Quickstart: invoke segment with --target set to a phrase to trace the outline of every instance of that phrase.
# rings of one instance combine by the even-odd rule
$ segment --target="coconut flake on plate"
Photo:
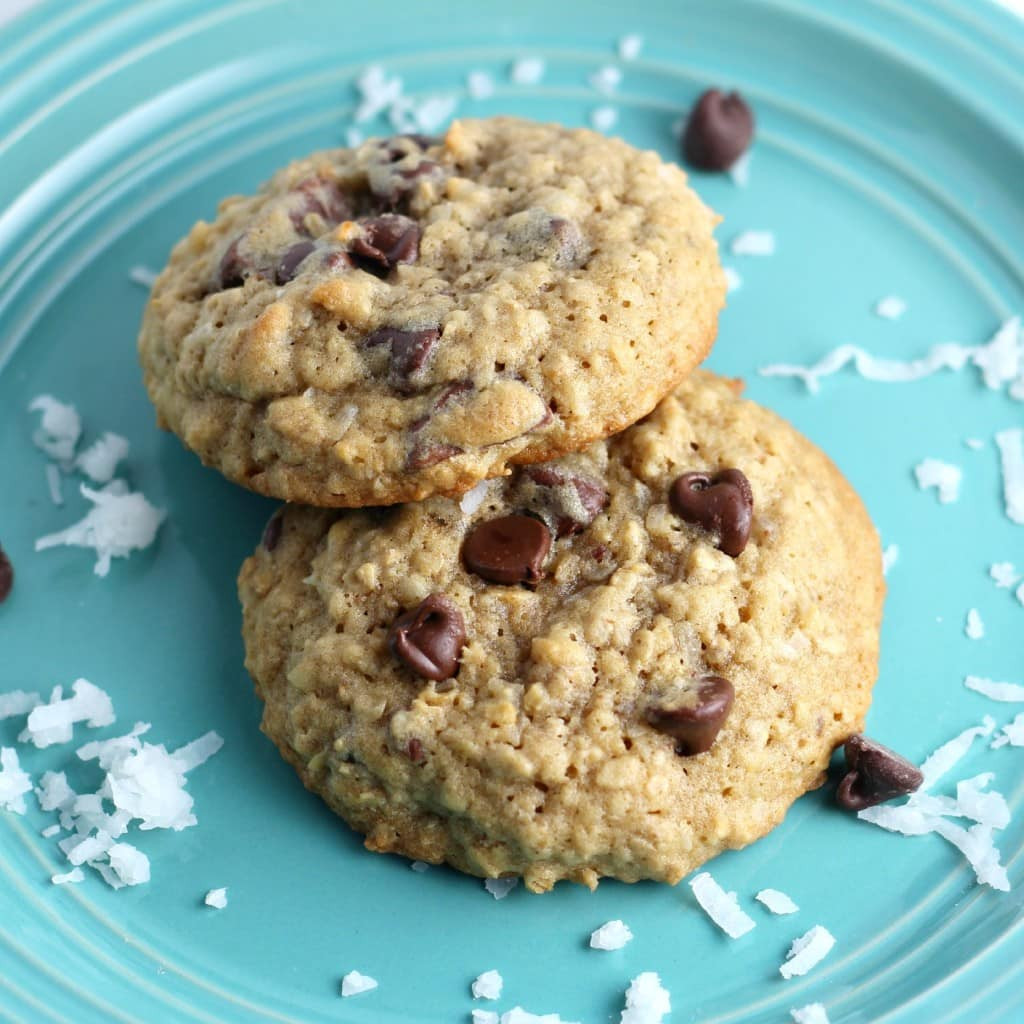
[[[648,971],[637,975],[631,982],[625,994],[625,1007],[620,1016],[620,1024],[662,1024],[665,1015],[671,1012],[670,994],[662,985],[657,973]]]
[[[507,877],[505,878],[488,878],[484,880],[484,888],[492,895],[495,900],[501,900],[505,898],[514,887],[519,883],[519,877]]]
[[[956,801],[959,814],[987,827],[1002,830],[1008,825],[1011,819],[1011,812],[1003,795],[997,791],[988,789],[995,777],[994,772],[986,772],[972,778],[957,782]]]
[[[705,871],[694,877],[689,883],[694,896],[701,907],[714,923],[731,938],[738,938],[755,928],[755,922],[739,907],[736,894],[722,889],[709,873]]]
[[[148,289],[153,287],[158,273],[143,265],[136,265],[129,270],[129,277],[132,282]]]
[[[920,767],[923,777],[920,791],[925,792],[932,788],[936,782],[957,764],[967,753],[975,738],[990,736],[995,728],[995,721],[989,716],[984,716],[982,725],[967,728],[955,737],[935,750]]]
[[[487,99],[495,93],[495,84],[491,75],[487,72],[480,70],[473,70],[466,75],[466,87],[471,98],[478,100]]]
[[[932,487],[936,488],[939,502],[945,504],[957,501],[959,497],[959,491],[962,478],[962,471],[958,466],[931,458],[927,458],[915,466],[914,471],[918,486],[922,490]]]
[[[25,728],[18,737],[19,743],[31,742],[36,748],[44,748],[57,743],[65,743],[72,739],[74,725],[83,722],[90,728],[99,728],[113,724],[115,717],[112,701],[106,692],[84,679],[78,679],[72,685],[72,697],[62,699],[62,688],[56,687],[49,703],[36,706],[29,713]]]
[[[345,129],[345,138],[346,146],[353,149],[358,148],[364,140],[364,134],[362,130],[354,126],[350,126]]]
[[[59,467],[54,463],[50,462],[45,465],[45,473],[48,491],[52,504],[60,508],[64,503],[61,473]]]
[[[557,1013],[547,1014],[534,1014],[525,1010],[519,1005],[510,1010],[502,1014],[500,1018],[500,1024],[574,1024],[574,1022],[563,1021]]]
[[[992,741],[991,748],[997,749],[1007,745],[1018,747],[1024,746],[1024,712],[1017,715],[1012,722],[1008,723],[1002,727],[999,733]]]
[[[389,78],[381,65],[370,65],[355,79],[355,87],[361,98],[354,114],[354,120],[358,124],[371,120],[386,110],[401,97],[403,89],[402,79],[396,75]]]
[[[976,348],[971,356],[971,363],[981,369],[985,386],[992,390],[999,390],[1006,383],[1018,378],[1024,365],[1024,341],[1021,334],[1021,322],[1019,317],[1014,317],[1004,322],[987,344]]]
[[[640,34],[631,33],[622,36],[618,41],[617,48],[617,52],[620,59],[624,61],[628,61],[636,59],[639,55],[642,49],[644,40]]]
[[[796,1008],[789,1010],[794,1024],[830,1024],[830,1022],[824,1005],[820,1003],[812,1003],[800,1008]]]
[[[884,575],[887,575],[898,559],[900,551],[899,546],[895,544],[890,544],[882,551],[882,570]]]
[[[773,232],[765,230],[745,230],[735,237],[730,244],[730,250],[734,255],[755,256],[769,256],[774,254],[776,249],[776,240]]]
[[[414,860],[410,865],[411,870],[418,873],[422,873],[428,871],[431,865],[425,862]]]
[[[524,57],[516,60],[510,68],[509,77],[515,83],[521,85],[531,85],[539,83],[543,77],[546,69],[544,60],[537,57]]]
[[[67,465],[73,458],[76,445],[81,434],[81,418],[73,405],[61,403],[50,395],[44,394],[35,397],[28,407],[31,412],[41,412],[42,416],[39,428],[33,434],[33,443],[52,458]]]
[[[888,295],[878,300],[874,307],[874,313],[881,318],[889,320],[896,320],[903,316],[907,309],[907,303],[901,297],[894,295]]]
[[[798,911],[800,907],[786,894],[776,889],[766,888],[755,894],[755,899],[760,902],[772,913],[778,915],[788,915]]]
[[[739,187],[744,188],[748,186],[750,178],[751,153],[748,151],[735,160],[733,164],[728,167],[727,172],[733,184]]]
[[[17,752],[13,748],[3,747],[0,751],[0,808],[21,815],[26,811],[25,795],[33,789],[31,777],[22,770]]]
[[[968,674],[964,681],[964,685],[969,689],[988,697],[993,700],[1004,702],[1024,702],[1024,686],[1014,683],[997,681]]]
[[[471,1009],[471,1024],[500,1024],[499,1014],[495,1011],[478,1009]]]
[[[62,830],[60,824],[53,824],[41,830],[40,836],[47,839],[56,837]]]
[[[1005,509],[1006,516],[1015,523],[1024,525],[1024,428],[1015,428],[996,432],[995,439],[1000,453]]]
[[[206,894],[203,901],[205,905],[218,910],[226,908],[228,903],[226,886],[209,890]]]
[[[835,939],[827,929],[820,925],[816,925],[793,942],[784,963],[778,968],[784,980],[804,975],[824,959],[835,945]]]
[[[0,695],[0,720],[28,713],[41,703],[39,693],[17,690]]]
[[[590,115],[590,122],[593,129],[602,132],[607,132],[613,128],[618,118],[618,113],[615,107],[606,105],[594,109]]]
[[[984,624],[979,612],[976,608],[970,608],[967,613],[965,625],[965,633],[968,638],[973,639],[979,639],[983,638],[985,633]]]
[[[194,740],[173,751],[170,756],[182,772],[186,773],[203,764],[218,752],[224,746],[224,740],[219,734],[211,730]]]
[[[348,973],[343,977],[341,987],[341,996],[346,997],[355,996],[378,988],[378,982],[371,977],[362,974],[354,970]]]
[[[1012,562],[1000,562],[991,564],[989,571],[990,576],[993,580],[998,588],[1010,588],[1014,586],[1020,578]]]
[[[69,884],[76,884],[82,882],[85,877],[84,873],[81,867],[73,867],[70,871],[63,873],[58,873],[51,876],[51,884],[58,886]]]
[[[471,991],[474,999],[496,1000],[500,997],[503,986],[503,977],[497,970],[489,970],[480,974],[471,984]]]
[[[613,65],[604,65],[588,77],[589,84],[597,91],[610,96],[622,81],[622,71]]]
[[[113,557],[127,557],[134,550],[142,550],[151,545],[165,516],[163,511],[152,506],[141,493],[119,493],[120,489],[95,491],[82,484],[81,492],[94,506],[83,519],[62,531],[39,538],[35,543],[35,550],[39,551],[60,545],[90,548],[96,551],[97,559],[94,569],[96,575],[104,577],[108,574]]]
[[[742,278],[738,271],[734,268],[729,266],[724,266],[723,270],[725,277],[728,294],[738,290],[742,287]]]
[[[95,483],[106,484],[112,480],[118,463],[126,457],[130,446],[125,438],[115,433],[108,431],[84,451],[77,456],[73,465]]]
[[[964,441],[964,445],[968,448],[975,451],[983,449],[985,444],[981,439],[975,438],[966,438]]]
[[[611,951],[621,949],[634,938],[633,934],[627,925],[622,920],[612,920],[599,927],[591,933],[589,943],[590,947],[598,950]]]
[[[107,852],[110,866],[123,885],[132,886],[149,882],[151,877],[150,862],[147,856],[131,844],[125,843],[114,843]]]

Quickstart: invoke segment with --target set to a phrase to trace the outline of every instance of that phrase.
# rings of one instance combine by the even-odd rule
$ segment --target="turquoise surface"
[[[133,343],[146,292],[127,277],[132,265],[161,266],[172,243],[225,194],[252,188],[289,158],[342,141],[355,104],[352,77],[373,60],[402,75],[411,94],[457,93],[459,114],[513,113],[583,124],[596,106],[613,103],[624,138],[674,156],[672,125],[706,85],[738,85],[756,108],[759,130],[746,188],[722,176],[695,175],[696,186],[723,215],[723,257],[744,279],[730,298],[710,366],[747,379],[749,395],[784,414],[829,452],[864,496],[886,544],[897,543],[870,734],[917,759],[989,712],[1002,724],[1020,710],[965,691],[965,673],[1024,683],[1024,607],[987,577],[991,562],[1024,560],[1024,530],[1004,517],[994,432],[1024,422],[1024,405],[984,388],[973,369],[900,386],[870,383],[845,370],[811,397],[798,383],[757,376],[766,362],[808,362],[847,341],[895,358],[911,358],[940,340],[979,344],[1024,303],[1024,27],[987,2],[787,0],[469,3],[203,2],[52,2],[0,31],[0,537],[17,570],[16,590],[0,611],[0,689],[44,689],[85,676],[114,695],[121,730],[138,720],[154,722],[152,740],[174,746],[215,727],[226,747],[191,778],[200,826],[177,834],[134,834],[154,864],[151,884],[114,893],[93,873],[78,887],[48,884],[62,863],[33,799],[25,817],[0,812],[0,1020],[7,1022],[467,1022],[472,978],[494,967],[506,978],[501,1003],[586,1023],[616,1021],[631,977],[655,969],[673,995],[672,1022],[786,1022],[789,1008],[821,1000],[835,1023],[1023,1022],[1024,750],[977,748],[954,777],[993,770],[1016,815],[999,840],[1014,892],[979,889],[963,859],[938,837],[894,837],[835,810],[826,791],[804,797],[772,836],[710,866],[758,923],[752,934],[731,943],[695,907],[687,886],[602,884],[596,893],[565,885],[541,898],[518,889],[497,903],[473,880],[438,868],[417,875],[399,858],[373,856],[298,783],[257,729],[260,710],[243,668],[234,577],[273,505],[228,485],[155,428],[136,365]],[[78,405],[89,441],[107,429],[130,438],[129,479],[169,513],[155,546],[95,578],[88,551],[33,552],[33,539],[78,519],[87,507],[68,482],[64,508],[52,506],[26,403],[43,391]],[[777,969],[793,939],[820,922],[838,937],[833,954],[806,977],[782,982]],[[963,466],[962,498],[948,506],[916,488],[911,467],[928,455]],[[611,101],[586,83],[626,31],[646,39]],[[774,230],[779,247],[773,257],[731,257],[726,243],[746,228]],[[589,951],[590,930],[621,917],[637,937],[619,953]],[[773,919],[751,897],[769,885],[790,893],[802,910]],[[544,57],[548,70],[537,85],[513,85],[507,67],[524,54]],[[339,978],[353,968],[379,979],[377,991],[342,1001]],[[488,101],[469,100],[463,83],[471,69],[491,71],[498,89]],[[873,316],[874,301],[895,292],[910,304],[898,323]],[[72,748],[22,752],[33,775],[66,759]],[[979,608],[987,634],[975,642],[963,635],[966,609]],[[226,911],[204,909],[201,897],[213,886],[230,887]],[[0,743],[12,743],[21,722],[0,723]],[[79,725],[76,742],[98,735]]]

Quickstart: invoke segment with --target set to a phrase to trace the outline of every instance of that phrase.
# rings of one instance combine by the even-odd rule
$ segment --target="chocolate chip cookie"
[[[638,424],[577,454],[485,483],[459,501],[437,497],[421,503],[370,510],[287,509],[277,514],[239,576],[248,667],[265,702],[263,728],[303,779],[377,851],[392,851],[483,876],[518,874],[537,892],[567,878],[592,886],[603,876],[675,882],[720,850],[744,846],[777,825],[794,799],[821,782],[833,748],[861,730],[876,672],[883,589],[878,537],[858,497],[826,456],[774,414],[738,397],[734,384],[698,371]]]
[[[254,196],[227,199],[212,224],[200,223],[178,244],[152,292],[138,343],[146,383],[160,422],[224,475],[266,495],[323,506],[380,505],[463,491],[516,465],[553,459],[620,430],[649,412],[707,353],[715,334],[725,286],[712,233],[716,218],[687,186],[684,173],[658,156],[588,131],[501,118],[455,123],[442,139],[407,135],[369,141],[357,149],[322,152],[285,168]]]

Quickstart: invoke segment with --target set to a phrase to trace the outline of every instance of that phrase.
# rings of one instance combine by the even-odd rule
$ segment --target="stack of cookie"
[[[882,586],[877,537],[857,497],[826,456],[770,412],[740,398],[738,385],[694,369],[710,348],[726,290],[712,233],[716,220],[673,164],[594,133],[503,118],[455,123],[443,139],[400,136],[314,156],[280,171],[256,196],[225,200],[213,224],[200,223],[177,247],[153,291],[139,342],[146,383],[162,424],[233,481],[291,503],[273,517],[239,578],[248,666],[265,705],[263,728],[308,786],[366,838],[366,845],[484,876],[519,875],[537,892],[566,877],[594,887],[600,877],[676,881],[718,851],[747,844],[779,823],[793,799],[821,780],[832,749],[861,728],[876,670]]]

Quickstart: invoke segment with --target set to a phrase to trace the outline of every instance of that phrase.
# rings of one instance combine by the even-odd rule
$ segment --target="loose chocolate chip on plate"
[[[14,577],[14,572],[13,567],[8,557],[1,546],[0,549],[0,603],[6,600],[12,589]]]
[[[551,533],[540,519],[521,514],[511,514],[480,523],[471,530],[463,543],[462,555],[466,568],[471,572],[491,582],[506,584],[524,583],[530,585],[536,584],[543,576],[543,564],[551,546]]]
[[[839,784],[836,796],[839,804],[848,810],[859,811],[894,798],[915,792],[923,783],[923,775],[915,765],[890,749],[860,734],[854,734],[844,744],[846,772]]]
[[[300,265],[315,249],[315,243],[308,240],[292,245],[281,257],[275,270],[275,280],[278,285],[283,285],[293,280]]]
[[[417,222],[407,217],[395,214],[386,214],[378,217],[366,218],[359,222],[364,233],[352,242],[351,251],[358,265],[373,273],[383,275],[401,263],[407,264],[415,262],[418,257],[421,232]]]
[[[714,676],[708,676],[697,681],[696,686],[683,691],[678,700],[652,704],[646,711],[646,720],[653,728],[676,739],[676,753],[686,756],[698,754],[710,750],[731,709],[734,698],[734,689],[729,680]]]
[[[262,545],[266,551],[273,552],[276,548],[281,538],[283,526],[283,515],[279,512],[275,512],[266,525],[262,537]]]
[[[456,675],[460,655],[466,640],[465,622],[461,612],[450,598],[440,592],[429,596],[414,609],[399,616],[389,629],[388,642],[392,653],[415,673],[429,679],[442,681]]]
[[[737,92],[724,93],[717,89],[709,89],[701,95],[690,114],[683,139],[683,154],[688,163],[699,169],[713,171],[727,170],[747,149],[754,135],[754,116],[749,106]]]
[[[753,497],[749,482],[743,473],[736,469],[726,469],[716,473],[688,472],[676,479],[670,489],[670,504],[674,512],[686,521],[694,523],[718,537],[717,545],[725,554],[736,557],[743,551],[748,541],[752,523]]]
[[[388,327],[379,328],[364,339],[363,345],[369,349],[386,344],[389,348],[389,382],[398,392],[409,393],[416,390],[417,385],[414,379],[425,367],[441,335],[441,330],[438,326],[411,330]]]
[[[607,489],[599,482],[590,478],[547,466],[540,465],[527,468],[523,474],[539,486],[552,489],[550,505],[555,533],[558,538],[577,533],[588,527],[607,504],[609,497]],[[561,489],[571,486],[571,491],[567,492]]]

